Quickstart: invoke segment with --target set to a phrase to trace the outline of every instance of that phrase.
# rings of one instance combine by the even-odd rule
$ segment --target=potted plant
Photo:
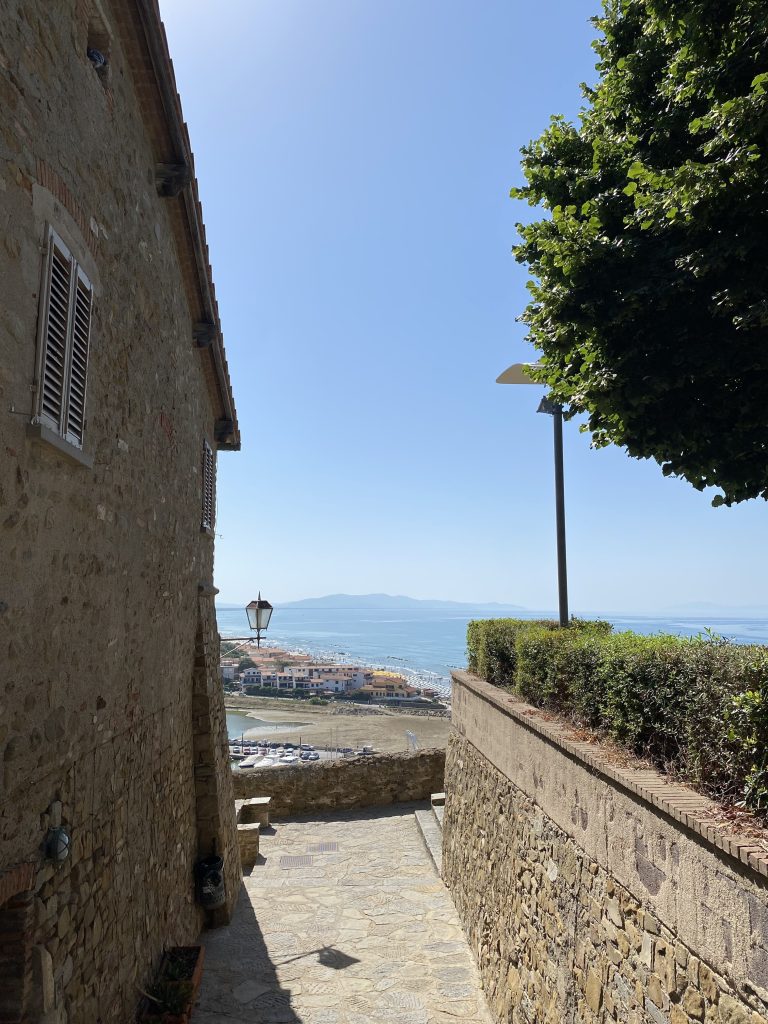
[[[157,979],[146,993],[140,1009],[139,1020],[144,1024],[188,1024],[201,980],[204,957],[204,946],[189,946],[187,947],[174,947],[166,951],[161,961]]]

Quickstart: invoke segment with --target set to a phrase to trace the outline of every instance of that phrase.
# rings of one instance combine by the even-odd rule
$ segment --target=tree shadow
[[[278,965],[282,965],[312,956],[317,955],[317,962],[321,965],[336,970],[342,970],[361,962],[359,959],[348,955],[332,946],[324,946],[311,951],[280,961]]]

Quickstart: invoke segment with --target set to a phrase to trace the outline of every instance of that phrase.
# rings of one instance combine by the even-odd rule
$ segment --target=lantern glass
[[[260,593],[258,599],[250,602],[246,608],[249,624],[251,629],[259,633],[267,629],[271,616],[273,608],[269,602],[260,598]]]

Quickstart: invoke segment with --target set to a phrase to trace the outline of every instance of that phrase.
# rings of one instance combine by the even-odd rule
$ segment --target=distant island
[[[511,604],[463,602],[423,599],[415,599],[407,596],[378,593],[359,595],[335,594],[276,604],[278,608],[379,609],[394,610],[417,609],[440,609],[444,610],[477,609],[500,611],[522,611],[526,610],[523,606]]]
[[[375,593],[371,594],[332,594],[286,602],[275,602],[274,607],[279,609],[376,610],[390,611],[425,610],[466,612],[505,616],[520,614],[525,618],[537,617],[552,618],[557,615],[553,609],[532,608],[528,606],[495,602],[464,602],[433,599],[416,599],[408,596]],[[672,625],[671,621],[683,617],[710,618],[715,619],[768,618],[768,609],[764,606],[727,606],[708,601],[692,601],[671,606],[661,605],[650,611],[642,609],[608,611],[604,608],[596,609],[583,608],[576,611],[577,616],[589,618],[603,618],[613,621],[638,618],[659,621],[660,628]],[[217,601],[216,605],[219,610],[242,610],[247,602],[235,603]]]

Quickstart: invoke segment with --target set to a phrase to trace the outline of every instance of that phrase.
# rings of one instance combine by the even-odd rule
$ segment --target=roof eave
[[[209,343],[204,346],[209,355],[220,409],[216,419],[215,441],[218,450],[240,450],[241,442],[233,393],[227,363],[206,238],[197,180],[194,173],[194,160],[187,128],[184,121],[166,36],[157,0],[133,0],[142,28],[146,50],[150,60],[174,158],[172,166],[177,177],[176,187],[164,193],[171,202],[178,203],[184,216],[195,265],[197,286],[205,325],[212,328]]]

